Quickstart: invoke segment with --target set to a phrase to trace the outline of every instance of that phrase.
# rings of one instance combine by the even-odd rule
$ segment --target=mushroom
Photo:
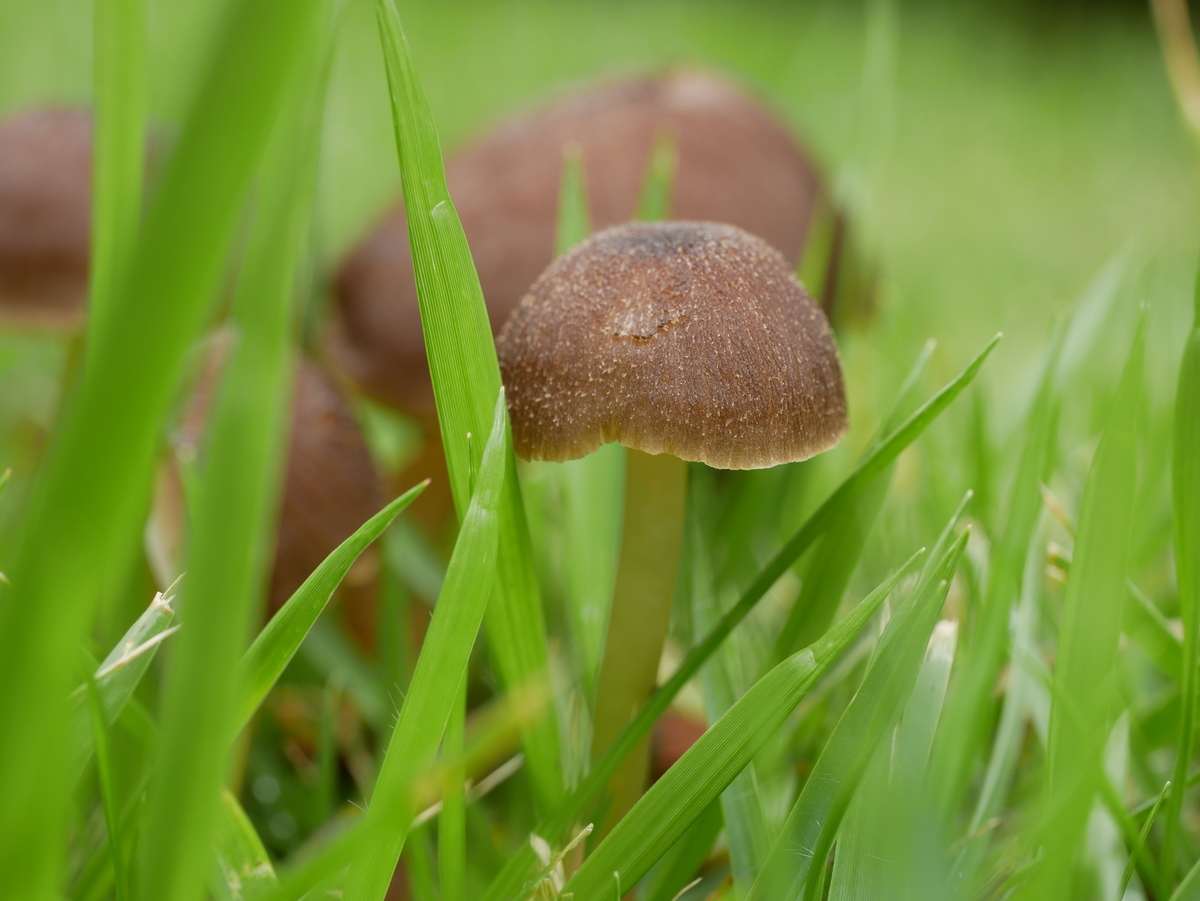
[[[592,220],[597,230],[632,219],[658,131],[673,130],[678,152],[672,211],[675,218],[722,221],[737,225],[769,242],[794,264],[801,254],[823,186],[804,148],[775,116],[735,87],[710,75],[685,70],[612,84],[579,94],[498,128],[447,160],[446,178],[475,260],[494,331],[503,324],[535,278],[553,259],[564,146],[577,145],[582,154]],[[344,261],[335,280],[335,315],[329,334],[332,356],[368,394],[406,412],[432,409],[433,400],[421,328],[403,206],[397,205]]]
[[[266,601],[268,615],[273,614],[332,551],[381,508],[383,502],[381,481],[347,398],[328,373],[309,358],[297,360],[291,404],[285,475],[281,489],[278,525]],[[160,581],[169,581],[177,575],[181,564],[184,507],[181,474],[176,466],[161,469],[147,541],[149,554]],[[197,457],[213,396],[228,348],[227,333],[222,332],[212,341],[175,438],[177,457],[187,460]],[[378,556],[366,553],[351,569],[344,584],[342,614],[352,635],[366,648],[374,645]]]
[[[836,445],[847,428],[846,404],[837,350],[824,314],[793,275],[785,257],[762,240],[734,226],[704,222],[630,223],[600,232],[551,264],[529,291],[500,333],[497,347],[509,404],[515,450],[523,458],[562,461],[578,458],[613,440],[628,447],[623,538],[609,629],[621,642],[606,641],[594,716],[593,755],[604,751],[653,690],[678,569],[688,460],[728,469],[762,468],[809,458]],[[618,819],[641,793],[646,779],[646,744],[614,779],[609,823]]]
[[[48,108],[19,114],[0,122],[0,321],[20,327],[66,332],[81,324],[86,306],[91,206],[92,127],[90,113],[76,109]]]

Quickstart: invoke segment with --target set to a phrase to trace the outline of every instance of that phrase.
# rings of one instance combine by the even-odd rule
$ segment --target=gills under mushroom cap
[[[555,460],[577,459],[611,440],[653,454],[664,453],[726,469],[760,468],[808,458],[835,445],[847,429],[846,402],[837,351],[825,316],[793,275],[781,254],[763,241],[734,226],[700,222],[634,223],[602,231],[553,263],[536,282],[502,330],[497,345],[508,398],[516,450],[524,458]]]

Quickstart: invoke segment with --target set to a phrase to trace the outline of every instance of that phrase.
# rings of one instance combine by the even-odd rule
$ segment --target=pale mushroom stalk
[[[594,717],[593,752],[604,750],[646,701],[654,685],[680,556],[687,460],[725,469],[753,469],[806,459],[835,445],[847,429],[846,406],[839,360],[827,320],[779,252],[740,228],[708,222],[633,223],[599,232],[556,261],[537,280],[501,332],[497,347],[507,392],[516,451],[524,458],[562,461],[579,458],[614,440],[629,448],[622,550]],[[643,746],[610,783],[606,826],[613,824],[632,806],[646,784],[647,756]]]
[[[659,662],[668,628],[681,550],[685,515],[688,463],[670,454],[651,455],[635,449],[627,450],[623,524],[619,561],[593,716],[592,758],[599,757],[633,718],[655,687]],[[644,739],[626,760],[609,785],[613,800],[600,832],[602,836],[634,804],[645,788],[649,771],[650,739]]]

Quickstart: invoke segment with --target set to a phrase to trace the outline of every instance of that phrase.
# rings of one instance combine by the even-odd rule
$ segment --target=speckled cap
[[[82,322],[86,306],[91,205],[92,128],[91,115],[79,109],[49,108],[22,113],[0,122],[0,321],[7,325],[54,330],[70,330]]]
[[[517,451],[523,458],[561,461],[578,458],[612,440],[651,454],[663,453],[725,469],[754,469],[805,459],[835,446],[847,429],[846,401],[837,350],[825,315],[792,274],[783,256],[762,240],[734,226],[702,222],[631,223],[600,232],[551,264],[535,283],[501,331],[497,344]]]

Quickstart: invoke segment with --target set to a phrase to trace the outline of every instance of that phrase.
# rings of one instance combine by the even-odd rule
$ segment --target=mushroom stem
[[[598,682],[593,724],[592,756],[595,760],[616,738],[644,704],[656,685],[658,667],[669,621],[681,551],[687,483],[687,463],[669,454],[652,455],[632,449],[628,450],[622,538],[613,599]],[[649,767],[649,741],[644,739],[615,773],[608,787],[612,802],[599,835],[605,834],[633,805],[645,789]]]

